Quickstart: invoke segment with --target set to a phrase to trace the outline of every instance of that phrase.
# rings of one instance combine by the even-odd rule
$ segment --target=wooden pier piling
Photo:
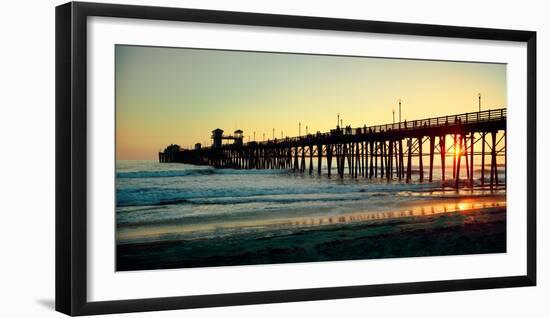
[[[431,135],[433,136],[429,136],[430,147],[429,164],[429,182],[432,182],[433,180],[433,166],[434,160],[435,142],[435,136]]]

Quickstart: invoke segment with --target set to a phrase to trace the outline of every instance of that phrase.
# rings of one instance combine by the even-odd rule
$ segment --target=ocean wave
[[[178,205],[231,205],[255,203],[277,203],[282,204],[316,202],[320,202],[355,201],[365,199],[366,195],[357,196],[359,195],[352,196],[348,195],[343,197],[334,196],[320,197],[292,197],[288,196],[284,197],[267,197],[263,196],[241,197],[223,197],[204,199],[175,199],[161,200],[157,202],[152,202],[146,205],[153,206]],[[118,205],[119,207],[140,206],[140,204],[133,204],[132,203],[125,205]],[[368,196],[375,197],[383,196],[379,193]]]
[[[244,204],[258,202],[269,203],[267,202],[288,203],[324,200],[340,201],[351,200],[355,198],[376,198],[390,195],[409,196],[409,190],[415,190],[415,192],[431,191],[435,187],[427,185],[404,185],[400,187],[377,186],[371,185],[367,187],[348,186],[316,187],[307,188],[295,187],[251,188],[223,189],[212,189],[205,191],[198,189],[190,189],[186,190],[173,188],[141,188],[117,190],[117,207],[185,205]]]
[[[256,170],[222,169],[207,168],[202,169],[174,170],[143,171],[117,172],[116,177],[121,179],[130,178],[166,178],[175,177],[196,176],[211,175],[215,174],[222,175],[252,175],[256,174],[260,175],[275,174],[285,174],[289,173],[289,170],[274,169]]]
[[[155,178],[178,177],[184,176],[203,175],[210,175],[214,173],[214,169],[195,169],[193,170],[170,170],[148,171],[142,171],[122,172],[115,173],[117,178]]]

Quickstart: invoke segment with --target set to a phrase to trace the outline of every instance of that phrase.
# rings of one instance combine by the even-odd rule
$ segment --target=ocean
[[[413,169],[413,179],[410,183],[395,180],[391,181],[359,177],[355,179],[347,175],[341,180],[334,170],[331,178],[327,178],[325,167],[322,175],[294,172],[290,170],[251,170],[217,169],[207,166],[196,166],[177,163],[159,163],[155,161],[116,161],[116,210],[117,244],[139,243],[226,237],[244,233],[285,229],[289,231],[304,227],[315,227],[337,223],[359,222],[369,220],[441,213],[449,211],[482,208],[491,205],[505,206],[505,190],[503,185],[492,190],[479,187],[479,180],[476,180],[476,187],[456,191],[450,182],[444,184],[440,181],[419,183],[417,169]],[[505,183],[504,167],[499,167],[499,182]],[[434,180],[440,180],[440,167],[434,167]],[[479,166],[474,172],[479,176]]]

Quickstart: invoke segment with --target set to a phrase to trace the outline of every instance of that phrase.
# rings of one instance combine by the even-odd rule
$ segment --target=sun
[[[455,147],[454,149],[454,153],[457,157],[458,156],[461,154],[461,149],[459,147]]]

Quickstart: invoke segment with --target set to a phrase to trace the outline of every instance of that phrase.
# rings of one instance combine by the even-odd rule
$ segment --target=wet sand
[[[345,216],[331,223],[297,223],[292,227],[279,227],[239,233],[218,238],[204,238],[121,244],[117,244],[117,271],[158,269],[225,266],[307,262],[408,257],[454,255],[506,252],[506,207],[505,203],[488,203],[481,206],[470,202],[455,203],[438,208],[430,207],[415,207],[401,212],[374,217],[370,214],[356,214]]]

